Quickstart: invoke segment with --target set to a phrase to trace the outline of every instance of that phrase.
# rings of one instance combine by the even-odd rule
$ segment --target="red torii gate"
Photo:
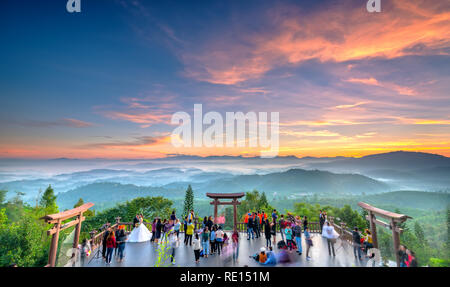
[[[49,255],[48,264],[47,266],[54,267],[56,262],[56,256],[58,248],[58,243],[59,235],[60,231],[76,225],[74,239],[73,244],[73,248],[78,248],[79,239],[81,228],[82,221],[86,220],[83,213],[94,205],[93,203],[86,203],[76,208],[55,214],[47,215],[39,219],[42,219],[49,224],[55,224],[51,229],[47,231],[47,235],[52,235],[52,238]],[[63,221],[74,217],[76,217],[76,219],[67,223],[62,224]]]
[[[233,205],[233,213],[234,213],[233,217],[234,221],[233,230],[236,231],[237,229],[237,205],[238,205],[242,204],[237,200],[245,195],[244,193],[207,193],[206,195],[210,198],[215,199],[209,204],[214,205],[214,223],[217,223],[217,214],[218,210],[217,206],[220,205]],[[232,199],[232,201],[230,202],[223,202],[218,200],[220,199]]]
[[[400,244],[400,234],[404,231],[397,225],[404,222],[408,219],[411,219],[412,217],[403,214],[399,214],[392,212],[388,211],[375,207],[363,202],[359,202],[358,205],[369,213],[366,218],[370,223],[370,228],[374,247],[378,249],[378,243],[376,225],[381,225],[392,230],[392,234],[395,254],[396,258],[397,266],[400,266],[399,250]],[[388,222],[381,221],[375,217],[378,216],[388,220]]]

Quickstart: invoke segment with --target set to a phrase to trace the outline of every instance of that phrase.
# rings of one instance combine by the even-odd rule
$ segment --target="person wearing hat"
[[[265,247],[262,247],[260,250],[259,258],[259,262],[263,264],[267,261],[267,256]]]

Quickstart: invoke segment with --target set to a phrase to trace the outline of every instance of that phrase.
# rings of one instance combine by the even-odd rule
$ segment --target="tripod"
[[[95,252],[94,256],[91,256],[93,257],[89,259],[88,264],[90,264],[90,262],[94,259],[99,259],[103,257],[102,254],[103,239],[97,248],[96,252]]]

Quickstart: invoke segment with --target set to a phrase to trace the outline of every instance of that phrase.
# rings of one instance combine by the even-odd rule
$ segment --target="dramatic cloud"
[[[154,137],[152,136],[146,136],[136,137],[131,141],[114,141],[98,143],[89,144],[82,146],[85,148],[122,148],[145,147],[149,147],[157,145],[164,144],[170,142],[170,136],[165,135],[165,136]]]
[[[211,39],[203,45],[203,50],[185,51],[182,58],[186,66],[186,75],[195,79],[216,84],[233,85],[261,77],[269,71],[284,65],[295,65],[311,59],[317,59],[323,62],[329,61],[340,62],[378,57],[389,59],[409,55],[448,55],[450,46],[450,3],[443,1],[414,1],[401,0],[384,3],[383,13],[369,14],[360,6],[350,1],[340,2],[338,6],[327,7],[315,12],[303,13],[296,7],[277,7],[268,13],[267,19],[272,19],[270,29],[249,32],[245,38]],[[246,27],[240,27],[244,30],[235,33],[244,33]]]
[[[58,127],[64,127],[83,128],[90,127],[94,125],[91,123],[75,119],[69,118],[63,118],[63,119],[52,121],[27,120],[14,122],[14,123],[27,127],[37,127],[41,128]]]

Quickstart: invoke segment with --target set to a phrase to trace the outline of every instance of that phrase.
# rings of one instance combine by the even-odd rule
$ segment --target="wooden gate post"
[[[59,235],[60,231],[66,230],[68,228],[75,226],[75,231],[74,238],[72,246],[74,248],[78,248],[80,234],[82,221],[84,220],[83,213],[95,204],[92,203],[86,203],[76,208],[55,214],[45,215],[39,219],[45,220],[46,223],[53,224],[53,227],[47,231],[47,235],[52,235],[51,243],[49,252],[48,263],[46,266],[54,267],[56,264],[56,257],[58,249],[58,245]],[[62,225],[62,221],[75,217],[77,218],[73,221],[67,222]],[[72,252],[72,259],[76,253]]]
[[[49,262],[50,267],[55,267],[56,261],[56,256],[58,247],[59,233],[61,224],[61,220],[58,220],[56,224],[55,225],[56,231],[52,236],[51,244],[50,248],[49,257],[48,264]]]
[[[397,223],[393,220],[391,220],[392,234],[393,238],[394,250],[395,255],[397,264],[397,267],[400,267],[400,259],[399,254],[400,240],[399,233],[396,224]]]
[[[75,228],[75,232],[73,244],[73,248],[78,248],[80,233],[81,229],[81,225],[83,218],[83,213],[81,212],[77,217],[78,222]]]
[[[375,215],[371,212],[373,211],[369,211],[368,216],[369,214],[370,229],[372,237],[373,245],[376,248],[378,248],[377,232],[376,228],[375,219]]]
[[[233,231],[236,231],[237,229],[237,200],[235,199],[233,199],[233,214],[234,226]]]
[[[217,224],[218,206],[218,200],[216,199],[214,199],[214,223]]]

